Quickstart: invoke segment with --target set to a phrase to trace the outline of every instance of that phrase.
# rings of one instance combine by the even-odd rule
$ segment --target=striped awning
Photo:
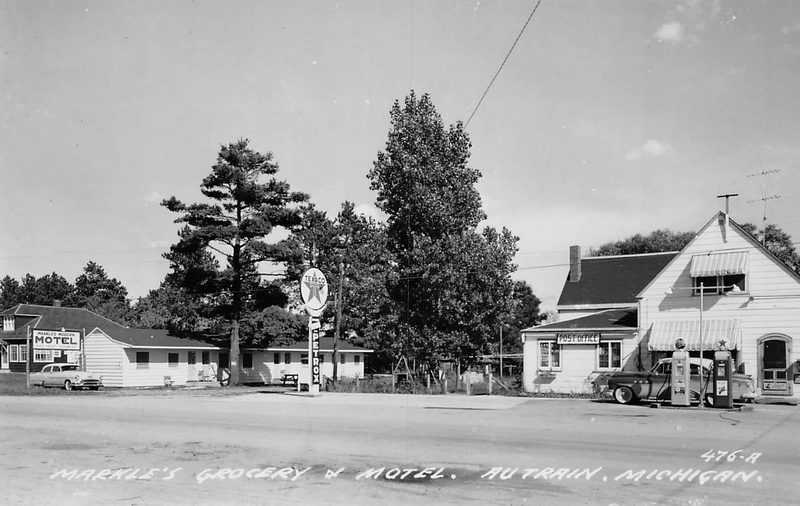
[[[747,274],[749,264],[747,251],[732,251],[730,252],[722,252],[694,255],[692,258],[690,272],[692,277],[722,276],[726,275]]]
[[[699,319],[697,320],[671,320],[654,322],[651,329],[648,347],[650,351],[672,351],[676,350],[675,343],[678,338],[683,338],[686,343],[686,351],[700,351],[700,344]],[[740,349],[741,339],[741,327],[738,319],[734,318],[726,319],[703,319],[703,333],[702,346],[703,350],[719,350],[721,344],[730,350]]]

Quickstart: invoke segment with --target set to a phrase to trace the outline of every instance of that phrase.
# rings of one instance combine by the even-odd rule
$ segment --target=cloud
[[[680,22],[674,21],[675,22],[670,22],[663,25],[658,29],[654,35],[659,41],[663,41],[677,43],[683,42],[685,39],[685,31],[684,27]]]
[[[144,199],[147,204],[160,204],[165,197],[157,191],[151,191],[144,196]]]
[[[631,150],[625,155],[625,159],[630,160],[637,160],[646,157],[655,157],[662,156],[672,151],[672,147],[667,144],[654,139],[650,139],[644,143],[641,147]]]
[[[784,25],[782,28],[782,32],[784,35],[788,35],[800,33],[800,21],[798,21],[791,25]]]

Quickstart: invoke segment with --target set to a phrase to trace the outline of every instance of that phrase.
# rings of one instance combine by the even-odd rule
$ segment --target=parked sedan
[[[84,388],[94,390],[98,390],[102,385],[102,377],[92,373],[80,370],[78,364],[58,363],[44,365],[41,372],[31,373],[30,378],[31,384],[46,387],[62,387],[67,390],[71,390],[75,388]]]
[[[648,371],[623,371],[610,374],[598,379],[597,383],[604,392],[611,392],[615,401],[622,404],[634,403],[640,400],[661,401],[670,401],[671,397],[670,387],[672,362],[672,358],[662,358]],[[752,378],[743,374],[734,373],[732,379],[732,392],[734,400],[741,402],[753,396],[754,391]],[[701,363],[699,358],[690,358],[690,385],[691,399],[695,402],[699,402],[701,387],[700,369]],[[703,375],[704,399],[707,404],[713,404],[712,377],[711,370],[713,361],[709,359],[703,359],[702,364]]]

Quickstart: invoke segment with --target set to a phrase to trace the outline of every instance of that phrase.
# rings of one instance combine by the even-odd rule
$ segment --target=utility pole
[[[763,202],[762,233],[762,245],[765,245],[766,241],[767,210],[767,201],[780,198],[782,196],[775,194],[768,196],[766,195],[765,182],[768,175],[775,174],[781,171],[781,169],[775,169],[771,170],[767,170],[747,175],[747,177],[752,177],[761,176],[762,178],[761,184],[762,194],[762,198],[748,201],[750,203],[761,201]]]

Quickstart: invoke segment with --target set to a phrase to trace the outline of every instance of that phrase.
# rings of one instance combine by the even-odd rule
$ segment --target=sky
[[[201,201],[200,182],[209,173],[221,145],[246,137],[256,151],[271,151],[280,166],[279,176],[333,217],[346,199],[363,211],[379,217],[366,175],[387,139],[390,106],[412,91],[429,94],[446,125],[469,118],[535,7],[536,1],[151,1],[80,1],[0,0],[0,173],[2,180],[0,227],[0,276],[60,274],[73,282],[90,260],[100,264],[136,298],[158,287],[169,267],[161,255],[177,240],[176,216],[158,204],[172,194],[185,202]],[[767,218],[800,241],[800,3],[793,1],[636,1],[542,0],[466,129],[472,142],[470,165],[483,173],[478,186],[489,226],[506,227],[519,237],[516,278],[529,282],[547,310],[554,307],[567,272],[569,245],[580,245],[584,253],[604,243],[659,229],[696,231],[725,205],[716,195],[731,193],[731,218],[740,223],[761,223],[766,205]]]

